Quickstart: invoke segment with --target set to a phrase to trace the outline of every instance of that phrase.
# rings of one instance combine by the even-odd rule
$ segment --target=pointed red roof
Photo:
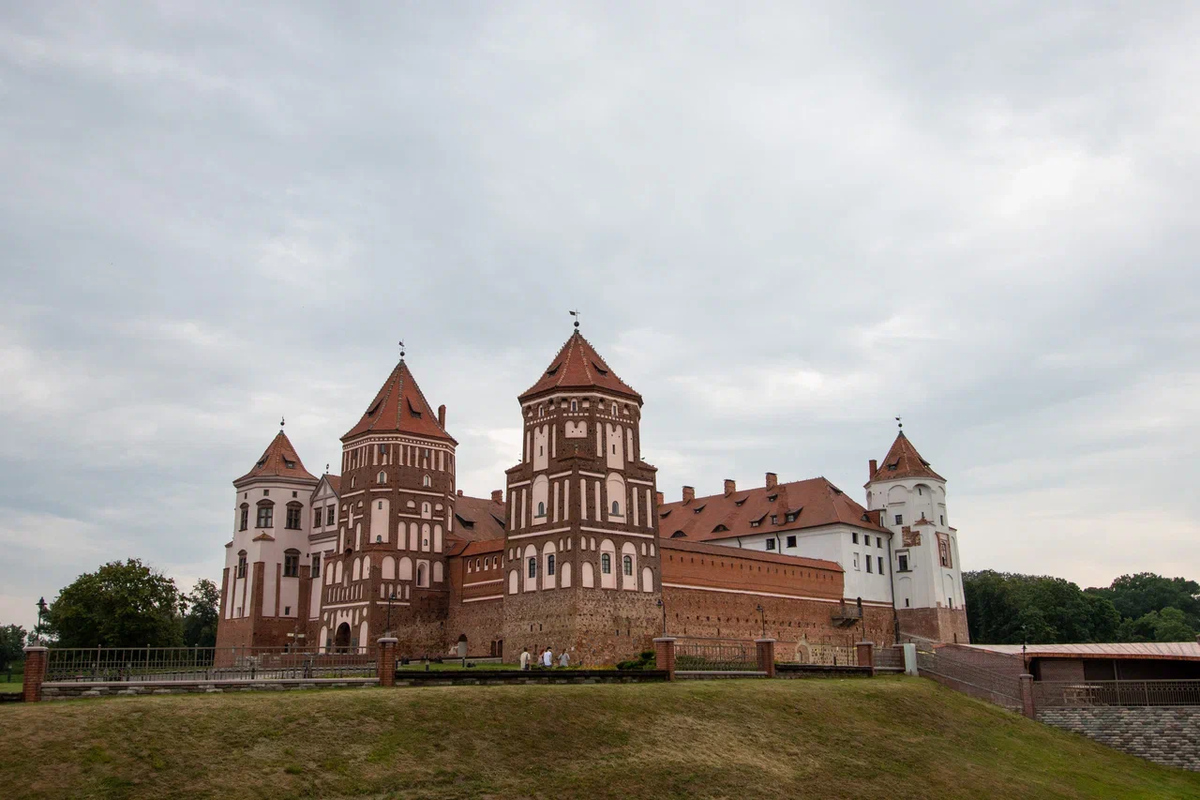
[[[235,485],[251,479],[277,477],[316,482],[318,479],[306,470],[288,437],[280,430],[250,471],[233,482]]]
[[[436,415],[426,400],[405,362],[401,359],[389,376],[358,423],[342,437],[342,441],[371,432],[400,432],[414,435],[455,441],[440,425]]]
[[[628,397],[642,404],[642,397],[618,377],[577,329],[562,347],[538,381],[517,398],[522,401],[537,395],[563,389],[576,389],[597,388]]]
[[[945,479],[930,468],[929,462],[924,460],[902,431],[897,436],[888,453],[870,480],[877,481],[924,477],[944,481]]]

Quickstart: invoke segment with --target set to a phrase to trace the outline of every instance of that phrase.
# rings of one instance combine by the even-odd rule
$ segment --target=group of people
[[[542,668],[555,668],[555,658],[551,647],[543,648],[535,659],[529,651],[528,647],[524,647],[520,657],[520,670],[530,670],[532,665]],[[570,665],[570,656],[565,649],[558,655],[558,667],[565,668]]]

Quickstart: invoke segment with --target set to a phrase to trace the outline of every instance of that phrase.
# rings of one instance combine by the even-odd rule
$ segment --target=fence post
[[[1034,677],[1030,674],[1026,673],[1019,676],[1020,684],[1020,692],[1023,715],[1031,719],[1036,719],[1033,689],[1033,683]]]
[[[874,643],[870,641],[861,641],[856,644],[857,665],[861,667],[870,667],[872,670],[872,675],[874,675],[874,664],[873,655]]]
[[[766,673],[769,678],[774,678],[776,673],[775,666],[775,646],[776,640],[773,638],[756,639],[758,670]]]
[[[675,681],[675,647],[676,639],[673,637],[658,637],[653,640],[655,645],[656,659],[656,665],[658,669],[667,671],[668,675],[668,681]]]
[[[23,682],[23,702],[39,702],[42,698],[42,686],[45,676],[48,654],[47,648],[43,646],[28,646],[24,648],[25,658],[25,664]]]
[[[395,685],[395,657],[397,638],[393,637],[382,637],[378,640],[377,671],[380,686],[390,687]]]

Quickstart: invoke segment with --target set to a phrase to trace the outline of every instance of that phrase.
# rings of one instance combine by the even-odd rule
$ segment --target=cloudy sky
[[[788,481],[823,474],[861,499],[869,459],[884,456],[900,413],[912,441],[949,481],[949,507],[965,566],[1055,574],[1092,586],[1140,569],[1200,578],[1195,462],[1200,456],[1200,270],[1196,268],[1200,190],[1200,7],[1193,3],[788,3],[406,4],[88,3],[4,3],[0,30],[0,621],[33,622],[35,602],[106,560],[141,556],[189,587],[199,576],[218,580],[233,518],[232,480],[250,467],[286,417],[288,433],[311,472],[338,461],[340,442],[395,363],[399,338],[429,401],[446,404],[459,448],[459,484],[471,495],[497,488],[520,452],[517,394],[532,384],[571,330],[567,308],[581,308],[584,331],[617,372],[645,396],[644,450],[669,498],[686,482],[714,494],[725,477],[758,486],[769,469]]]

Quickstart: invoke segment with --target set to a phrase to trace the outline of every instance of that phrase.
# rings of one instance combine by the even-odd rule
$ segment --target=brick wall
[[[1164,765],[1200,771],[1200,707],[1120,707],[1052,708],[1037,711],[1037,720],[1058,728],[1081,734],[1102,744]]]
[[[1037,664],[1039,680],[1052,682],[1081,681],[1085,680],[1083,660],[1077,659],[1038,659]]]
[[[906,608],[896,609],[902,633],[934,641],[956,643],[970,643],[966,612],[963,608]]]

